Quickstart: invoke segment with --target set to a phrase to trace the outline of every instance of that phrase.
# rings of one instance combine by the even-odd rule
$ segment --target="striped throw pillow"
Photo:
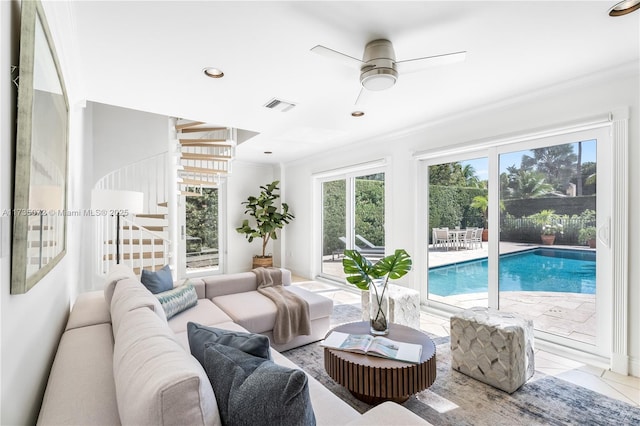
[[[155,294],[163,308],[168,319],[196,305],[198,300],[198,297],[194,286],[187,283],[183,285],[164,292]]]

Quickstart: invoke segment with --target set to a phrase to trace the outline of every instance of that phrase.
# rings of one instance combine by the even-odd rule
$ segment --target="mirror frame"
[[[43,8],[40,1],[22,1],[21,9],[19,83],[17,105],[17,119],[13,227],[11,286],[11,294],[22,294],[29,290],[60,262],[66,253],[67,215],[68,148],[69,120],[69,104],[61,70]],[[58,159],[53,158],[51,162],[57,171],[61,172],[54,187],[60,191],[58,198],[61,202],[55,211],[36,210],[35,206],[30,204],[30,195],[35,182],[31,172],[42,164],[33,160],[38,147],[33,138],[35,132],[39,136],[51,128],[42,126],[49,121],[53,122],[58,133],[52,132],[50,149],[61,153]],[[41,27],[51,56],[64,102],[64,112],[51,107],[34,115],[34,97],[36,90],[34,83],[34,69],[36,49],[36,33],[38,22]],[[57,216],[56,225],[62,230],[47,236],[46,247],[55,247],[48,258],[43,256],[43,248],[45,244],[42,230],[46,228],[41,220],[47,216]],[[39,251],[34,255],[34,241],[30,241],[30,231],[33,235],[34,230],[39,231]],[[28,268],[29,262],[37,262],[38,268],[33,272],[34,267]],[[33,216],[40,219],[40,225],[33,226]],[[41,158],[47,153],[40,153]]]

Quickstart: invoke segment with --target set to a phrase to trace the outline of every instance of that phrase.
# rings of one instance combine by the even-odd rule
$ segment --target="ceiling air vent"
[[[296,106],[295,104],[282,100],[275,98],[273,98],[265,104],[264,107],[278,111],[282,112],[286,112],[290,110]]]

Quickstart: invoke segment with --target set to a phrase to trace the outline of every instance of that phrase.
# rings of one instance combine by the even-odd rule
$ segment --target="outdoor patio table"
[[[459,251],[460,245],[460,237],[465,235],[467,231],[465,230],[467,229],[460,229],[458,230],[454,229],[450,229],[449,232],[449,240],[455,245],[455,249]]]

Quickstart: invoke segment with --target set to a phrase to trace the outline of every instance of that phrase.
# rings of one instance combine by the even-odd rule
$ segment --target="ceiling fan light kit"
[[[369,90],[378,91],[389,89],[397,82],[398,74],[395,64],[395,53],[392,45],[389,40],[380,39],[369,42],[366,46],[363,57],[364,64],[361,68],[360,82],[363,87]]]
[[[399,73],[421,71],[432,66],[444,65],[465,60],[466,51],[449,53],[433,56],[397,61],[392,42],[386,39],[378,39],[370,42],[365,46],[362,60],[318,44],[310,50],[320,55],[337,60],[348,66],[359,67],[360,71],[360,83],[362,88],[356,100],[356,105],[362,103],[363,90],[374,91],[381,91],[393,87],[399,78]]]
[[[618,16],[622,16],[630,13],[636,10],[640,9],[640,0],[623,0],[612,7],[609,11],[609,16],[615,17]]]

